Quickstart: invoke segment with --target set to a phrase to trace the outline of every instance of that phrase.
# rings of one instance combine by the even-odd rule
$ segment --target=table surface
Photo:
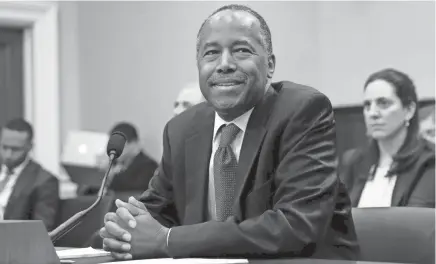
[[[377,262],[355,261],[345,261],[335,260],[313,259],[264,259],[262,260],[249,260],[249,263],[258,264],[400,264],[398,263]],[[110,257],[95,257],[93,258],[89,258],[73,259],[76,261],[72,264],[92,264],[105,263],[115,261]],[[124,262],[119,262],[122,263]]]
[[[272,264],[401,264],[399,263],[376,262],[356,261],[335,260],[315,259],[258,259],[256,260],[252,259],[248,259],[249,263],[258,264],[267,264],[265,263]],[[86,258],[74,259],[75,262],[72,264],[92,264],[105,263],[115,261],[112,257],[108,256],[104,257],[90,257]],[[69,249],[68,248],[56,247],[56,251],[57,250]],[[120,263],[124,263],[121,260]]]

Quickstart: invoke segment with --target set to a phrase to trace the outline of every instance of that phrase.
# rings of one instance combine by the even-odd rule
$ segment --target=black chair
[[[114,195],[112,192],[108,192],[102,199],[99,205],[92,210],[89,214],[84,217],[83,221],[70,232],[55,242],[54,246],[61,247],[84,247],[94,233],[102,227],[105,214],[110,210],[114,201]],[[66,199],[61,201],[57,222],[57,225],[59,225],[78,212],[87,208],[96,200],[96,196],[79,196],[72,199]]]
[[[352,211],[357,235],[361,249],[361,261],[387,262],[408,263],[431,264],[435,264],[435,208],[390,207],[388,208],[353,208]]]

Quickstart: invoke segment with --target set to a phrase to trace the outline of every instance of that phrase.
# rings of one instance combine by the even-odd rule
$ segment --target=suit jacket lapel
[[[395,186],[392,195],[391,205],[394,206],[401,206],[408,191],[412,188],[413,182],[418,175],[417,176],[418,172],[416,170],[412,170],[412,173],[403,174],[400,174],[396,175],[397,177]]]
[[[201,125],[195,129],[193,135],[187,138],[185,142],[185,159],[186,197],[185,224],[193,224],[205,221],[207,209],[207,187],[209,171],[209,163],[212,149],[212,145],[214,120],[214,113],[213,109],[209,107],[202,113],[198,112],[196,119]]]
[[[259,153],[259,149],[262,143],[267,130],[266,128],[270,113],[274,105],[277,93],[271,86],[267,92],[262,101],[259,105],[255,107],[249,119],[241,149],[238,166],[236,184],[236,189],[237,191],[235,199],[234,210],[235,215],[240,217],[241,209],[240,202],[244,187],[254,162]]]
[[[358,157],[358,160],[356,160],[357,164],[357,166],[353,168],[352,175],[354,175],[353,183],[351,192],[349,194],[352,204],[352,206],[357,207],[362,193],[367,181],[369,180],[371,172],[371,161],[368,157],[367,153],[365,153],[362,157],[362,155]]]
[[[353,185],[353,189],[351,193],[350,192],[350,197],[352,204],[352,206],[357,207],[359,203],[361,195],[366,184],[369,178],[370,168],[365,168],[364,170],[360,170],[356,173],[359,173],[355,179],[356,182]]]
[[[397,177],[395,186],[393,191],[391,205],[394,206],[405,206],[409,198],[411,190],[413,190],[416,184],[416,181],[421,177],[423,172],[422,169],[425,168],[424,162],[425,163],[431,160],[434,162],[434,154],[424,152],[425,145],[422,145],[424,141],[420,141],[416,144],[420,144],[419,149],[419,157],[414,163],[409,165],[406,169],[396,175]]]
[[[10,217],[14,218],[13,214],[12,213],[16,203],[20,197],[22,193],[23,193],[28,189],[32,188],[33,186],[33,182],[36,176],[35,167],[33,162],[29,160],[29,162],[19,175],[14,186],[11,194],[9,198],[8,203],[5,209],[5,219]]]
[[[369,159],[367,155],[364,155],[363,160],[361,160],[360,166],[357,170],[357,176],[355,179],[356,182],[353,185],[353,189],[351,194],[350,194],[352,202],[352,206],[358,206],[359,201],[364,188],[366,183],[373,172],[372,171],[371,164]],[[406,177],[409,175],[403,174],[397,175],[396,183],[392,195],[391,206],[401,206],[401,204],[405,195],[412,185],[413,181],[414,181],[414,177]],[[415,175],[417,172],[412,174]]]

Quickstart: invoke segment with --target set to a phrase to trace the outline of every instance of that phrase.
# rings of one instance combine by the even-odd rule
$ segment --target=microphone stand
[[[113,164],[113,162],[116,158],[115,153],[109,153],[109,165],[108,169],[105,174],[100,188],[98,194],[96,201],[89,207],[77,213],[71,217],[66,221],[50,232],[49,233],[50,238],[53,243],[58,240],[82,222],[83,218],[97,206],[101,201],[105,193],[107,188],[106,184],[109,173]]]

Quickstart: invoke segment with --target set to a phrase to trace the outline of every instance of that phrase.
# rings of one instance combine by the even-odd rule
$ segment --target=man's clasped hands
[[[117,208],[116,212],[110,212],[105,215],[104,222],[104,226],[100,230],[100,235],[103,240],[103,249],[110,252],[113,257],[118,260],[125,260],[141,258],[153,258],[168,257],[167,240],[167,236],[169,229],[162,225],[151,216],[144,204],[131,196],[126,203],[118,199],[115,202]]]

